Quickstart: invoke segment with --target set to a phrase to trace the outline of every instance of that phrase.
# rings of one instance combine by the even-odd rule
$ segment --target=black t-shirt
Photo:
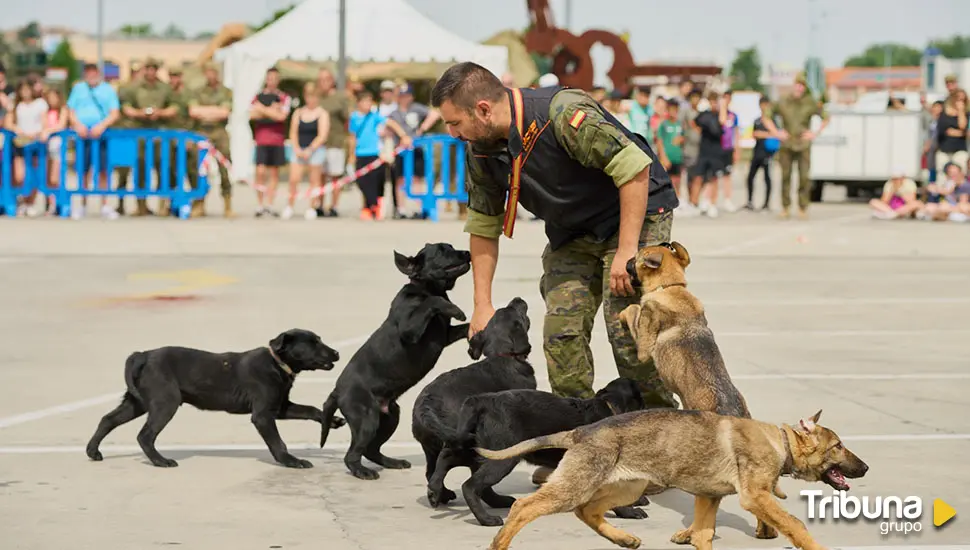
[[[754,144],[753,154],[757,154],[763,156],[768,154],[765,148],[765,138],[756,138],[755,145]],[[767,132],[768,130],[760,116],[753,122],[753,132]]]
[[[947,135],[947,129],[958,129],[958,118],[955,116],[950,116],[945,111],[940,114],[937,126],[938,151],[950,154],[960,151],[967,151],[967,143],[966,139],[967,133],[965,127],[961,137]]]
[[[707,157],[720,157],[723,153],[723,149],[721,143],[723,129],[718,118],[718,114],[713,111],[705,111],[698,114],[694,121],[699,128],[701,136],[699,150],[700,155]]]

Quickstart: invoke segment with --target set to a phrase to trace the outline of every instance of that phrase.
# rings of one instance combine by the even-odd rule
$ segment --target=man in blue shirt
[[[119,118],[120,105],[117,93],[111,86],[102,80],[98,65],[88,63],[84,66],[83,80],[74,85],[68,98],[67,106],[70,111],[71,128],[79,135],[78,146],[83,145],[84,153],[83,165],[85,181],[97,157],[100,189],[108,190],[107,165],[107,144],[101,138],[105,130],[114,124]],[[101,216],[110,219],[118,218],[118,213],[107,204],[107,197],[102,197]],[[75,217],[83,216],[83,208],[74,212]]]

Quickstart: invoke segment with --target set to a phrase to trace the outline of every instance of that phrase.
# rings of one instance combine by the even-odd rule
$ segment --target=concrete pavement
[[[117,429],[103,443],[104,462],[90,463],[82,450],[101,416],[115,406],[123,390],[122,365],[130,351],[174,343],[214,350],[240,350],[260,346],[281,331],[295,326],[314,330],[343,353],[335,371],[301,376],[293,400],[319,406],[352,353],[386,316],[390,300],[405,280],[393,267],[392,250],[412,255],[427,241],[468,244],[453,214],[438,224],[411,221],[368,223],[353,220],[356,193],[346,195],[342,219],[253,220],[251,195],[237,187],[239,219],[0,220],[0,331],[7,337],[0,351],[0,533],[3,549],[144,549],[160,547],[266,549],[486,548],[497,529],[478,526],[461,499],[442,509],[430,510],[424,497],[423,456],[410,434],[410,411],[418,387],[402,397],[402,424],[386,448],[388,455],[410,459],[412,470],[382,471],[380,480],[366,483],[349,476],[341,460],[350,438],[346,427],[333,432],[325,450],[316,449],[317,426],[306,422],[281,422],[280,431],[294,453],[315,463],[311,470],[291,470],[276,466],[248,418],[182,408],[159,438],[159,449],[181,465],[167,470],[150,467],[134,440],[142,419]],[[701,299],[733,377],[759,420],[792,423],[823,409],[821,423],[834,429],[872,468],[849,492],[857,497],[920,496],[924,505],[920,533],[880,535],[879,522],[810,521],[801,489],[830,489],[787,479],[780,482],[790,498],[782,502],[826,547],[969,545],[970,475],[965,463],[970,446],[970,364],[967,359],[970,252],[970,225],[872,221],[862,205],[827,203],[813,207],[811,222],[780,222],[768,215],[743,212],[714,219],[678,219],[672,236],[690,250],[689,285]],[[533,355],[541,388],[548,388],[541,346],[543,308],[537,287],[544,239],[541,224],[520,220],[513,240],[503,240],[495,290],[497,304],[520,295],[531,304]],[[690,521],[692,497],[674,490],[652,498],[647,520],[610,520],[643,539],[643,548],[674,548],[668,537]],[[536,520],[515,539],[513,549],[604,549],[612,546],[569,514]],[[754,519],[730,496],[719,512],[716,549],[790,547],[788,540],[754,540]],[[600,317],[593,335],[597,388],[617,375]],[[531,493],[530,467],[520,466],[497,490],[517,497]],[[464,346],[449,347],[429,378],[470,362]],[[956,508],[958,516],[940,530],[931,526],[935,497]],[[465,276],[451,295],[471,315],[471,277]],[[456,490],[469,472],[459,468],[449,474],[447,484]]]

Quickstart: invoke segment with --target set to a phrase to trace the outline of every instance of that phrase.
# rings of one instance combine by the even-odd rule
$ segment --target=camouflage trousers
[[[552,392],[565,397],[588,398],[593,397],[594,363],[590,343],[595,317],[601,304],[608,336],[619,375],[637,380],[647,406],[677,407],[676,401],[660,379],[653,360],[643,363],[638,360],[635,341],[619,318],[619,314],[629,305],[639,303],[639,294],[626,297],[612,296],[610,289],[610,271],[618,242],[618,234],[604,242],[596,242],[586,237],[577,239],[554,251],[547,245],[542,255],[543,274],[540,280],[540,291],[546,306],[543,333],[543,343]],[[669,241],[672,227],[672,211],[646,217],[639,240],[640,247]]]
[[[208,132],[201,132],[212,144],[216,150],[223,154],[226,158],[231,160],[230,153],[229,137],[225,129]],[[221,193],[223,197],[230,197],[232,190],[230,178],[227,168],[220,163],[216,162],[220,177],[220,183]],[[193,166],[196,166],[199,158],[195,157]],[[212,151],[208,155],[213,156]]]
[[[791,180],[793,164],[797,164],[798,176],[798,204],[800,209],[806,210],[810,204],[812,184],[809,179],[810,163],[810,148],[798,152],[783,148],[777,152],[781,171],[781,195],[782,205],[785,210],[791,207]]]

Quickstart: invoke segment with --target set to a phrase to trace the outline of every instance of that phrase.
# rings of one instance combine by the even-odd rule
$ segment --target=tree
[[[845,61],[844,67],[883,67],[887,65],[887,59],[892,66],[920,66],[922,58],[922,50],[904,44],[894,43],[875,44],[868,47],[862,54],[851,57]]]
[[[187,35],[184,31],[173,23],[166,27],[162,33],[162,37],[167,39],[182,40],[186,39]]]
[[[732,90],[747,90],[756,91],[760,93],[764,92],[761,82],[761,74],[762,66],[757,47],[753,46],[749,49],[737,50],[735,58],[730,67],[731,86]]]
[[[955,35],[948,38],[932,40],[929,44],[930,47],[938,48],[944,57],[952,59],[959,58],[966,58],[970,57],[970,36],[963,36]]]
[[[216,33],[212,31],[205,31],[197,34],[194,37],[195,40],[209,40],[213,38],[216,34]]]
[[[147,23],[140,23],[136,24],[126,24],[121,26],[118,32],[128,38],[145,38],[153,36],[154,32],[151,24]]]
[[[68,74],[65,85],[68,90],[80,76],[80,71],[78,62],[74,55],[69,40],[65,39],[60,42],[50,58],[49,67],[57,67],[66,69]]]
[[[276,21],[284,16],[295,8],[297,4],[294,4],[287,7],[275,11],[271,18],[268,19],[259,25],[252,28],[253,33],[257,32],[263,29],[276,22]]]

